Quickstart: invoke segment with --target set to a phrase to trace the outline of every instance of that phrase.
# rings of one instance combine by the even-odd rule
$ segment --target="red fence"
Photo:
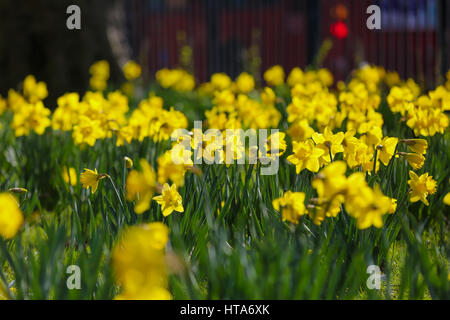
[[[244,54],[253,48],[252,54],[259,56],[261,63],[259,69],[263,71],[273,64],[280,64],[288,71],[295,66],[303,67],[312,62],[314,55],[325,38],[333,39],[334,44],[324,63],[340,79],[344,78],[358,63],[367,62],[383,66],[390,70],[397,70],[403,78],[412,77],[428,85],[433,85],[437,78],[448,65],[448,28],[449,6],[445,0],[328,0],[317,1],[297,0],[172,0],[132,0],[126,2],[129,21],[129,35],[134,52],[150,75],[162,67],[176,67],[179,63],[180,50],[183,45],[189,45],[193,52],[193,71],[198,81],[206,81],[213,72],[225,72],[234,76],[249,66]],[[381,7],[382,30],[370,30],[366,27],[367,7],[374,3]],[[337,21],[349,30],[344,39],[335,38],[330,30]]]

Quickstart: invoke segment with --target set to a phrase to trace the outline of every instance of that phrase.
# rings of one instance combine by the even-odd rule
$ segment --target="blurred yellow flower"
[[[134,209],[137,214],[140,214],[144,212],[149,208],[153,193],[155,192],[156,186],[156,177],[155,173],[149,163],[145,159],[141,159],[139,163],[142,171],[132,170],[129,174],[126,183],[126,197],[128,201],[137,201]]]
[[[355,217],[357,221],[357,227],[360,229],[366,229],[373,225],[377,228],[381,228],[383,224],[382,216],[392,210],[392,203],[391,199],[382,193],[378,185],[373,190],[367,186],[360,188],[357,193],[347,199],[345,203],[345,207],[351,216]]]
[[[34,103],[45,99],[48,95],[47,87],[45,83],[43,82],[37,82],[34,76],[32,75],[28,75],[25,79],[23,85],[23,91],[24,95],[28,100],[29,102]]]
[[[230,77],[227,74],[223,73],[216,73],[211,76],[211,83],[216,90],[222,91],[228,89],[231,85],[232,81]]]
[[[317,147],[323,150],[323,153],[320,159],[321,164],[328,163],[332,162],[336,154],[344,151],[342,143],[345,136],[344,132],[338,132],[337,134],[333,134],[329,127],[326,127],[323,134],[318,133],[316,132],[312,134],[312,138]]]
[[[280,85],[284,83],[285,74],[283,68],[279,65],[275,65],[267,70],[264,74],[264,78],[268,85],[271,86],[276,86]]]
[[[446,194],[443,200],[444,204],[448,205],[449,207],[450,205],[450,192]]]
[[[10,239],[14,237],[24,222],[24,218],[16,199],[12,195],[8,193],[0,193],[0,235],[6,239]]]
[[[159,222],[155,222],[149,224],[129,227],[121,238],[120,242],[116,244],[112,252],[112,264],[115,276],[122,289],[121,293],[114,298],[118,300],[168,300],[172,298],[171,294],[167,289],[168,285],[167,280],[167,269],[165,253],[165,249],[168,239],[169,229],[163,224]]]
[[[125,78],[129,81],[131,81],[137,78],[141,75],[142,71],[142,70],[139,64],[138,64],[134,61],[129,61],[123,66],[123,70]]]
[[[275,210],[281,211],[283,221],[288,221],[295,224],[298,224],[299,218],[303,215],[307,213],[304,202],[305,198],[305,194],[301,192],[294,192],[288,191],[280,198],[276,199],[271,202]]]
[[[107,85],[107,80],[109,79],[110,73],[110,67],[108,61],[104,60],[101,60],[96,62],[90,67],[89,71],[91,75],[90,81],[90,85],[92,89],[100,91],[104,91],[106,89]]]
[[[397,199],[393,198],[389,199],[391,200],[391,205],[388,211],[389,214],[392,214],[396,212],[397,206]]]
[[[25,103],[18,105],[14,115],[13,121],[11,125],[14,128],[16,137],[20,136],[29,135],[32,130],[39,135],[44,135],[45,129],[51,125],[51,122],[49,118],[51,111],[45,107],[41,101],[38,101],[32,104]]]
[[[247,94],[253,90],[255,86],[255,82],[253,76],[245,72],[243,72],[238,76],[236,80],[236,84],[237,88],[240,93]]]
[[[69,167],[64,166],[62,171],[62,175],[64,182],[68,183],[66,184],[71,184],[72,186],[76,186],[77,184],[77,174],[75,169],[71,167],[67,168]]]

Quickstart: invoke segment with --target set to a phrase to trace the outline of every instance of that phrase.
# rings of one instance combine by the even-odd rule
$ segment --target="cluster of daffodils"
[[[382,215],[389,213],[394,213],[396,209],[396,199],[390,198],[384,195],[380,190],[379,185],[374,188],[369,187],[362,172],[357,172],[350,175],[346,176],[347,167],[345,162],[341,161],[336,161],[322,169],[311,184],[317,193],[317,197],[310,199],[309,204],[305,206],[305,194],[301,192],[294,192],[288,191],[280,198],[274,200],[273,205],[275,209],[281,212],[283,221],[287,221],[297,224],[301,216],[308,214],[315,224],[320,225],[326,217],[335,217],[342,211],[344,207],[348,214],[356,219],[356,224],[359,229],[365,229],[371,226],[379,228],[383,225]]]
[[[350,168],[358,168],[365,172],[378,171],[380,160],[386,167],[394,155],[397,147],[398,139],[394,137],[382,137],[382,134],[370,136],[364,135],[356,137],[354,131],[342,132],[333,133],[327,126],[322,134],[313,130],[311,137],[302,141],[293,141],[293,153],[286,159],[295,166],[297,174],[306,169],[314,173],[318,172],[320,168],[329,164],[335,159],[338,154],[342,154],[342,157],[347,163]]]
[[[134,61],[130,60],[122,67],[123,73],[127,81],[121,86],[121,90],[128,96],[133,96],[134,92],[134,86],[133,82],[140,77],[142,73],[142,69],[140,65]]]
[[[23,94],[11,89],[8,91],[7,106],[14,114],[13,120],[11,126],[14,129],[16,137],[28,135],[33,132],[41,136],[45,131],[51,124],[50,116],[51,111],[45,107],[42,101],[46,98],[48,94],[46,84],[43,82],[37,82],[33,75],[28,75],[23,82]]]
[[[106,99],[101,92],[87,92],[80,102],[78,93],[68,93],[58,99],[58,106],[52,117],[52,130],[71,131],[76,144],[86,144],[93,147],[97,140],[115,137],[117,147],[135,140],[142,141],[146,136],[155,141],[168,140],[172,132],[177,128],[187,128],[187,119],[182,113],[173,109],[167,110],[163,108],[163,102],[161,98],[153,96],[140,102],[139,107],[133,110],[130,116],[128,116],[129,109],[127,97],[118,91],[107,93]]]
[[[168,240],[169,229],[162,223],[156,222],[143,225],[129,227],[116,245],[112,253],[112,263],[115,276],[121,287],[121,293],[114,298],[118,300],[168,300],[173,298],[167,288],[168,287],[166,255],[165,250]]]
[[[420,95],[415,92],[407,85],[393,87],[388,95],[387,100],[391,109],[395,113],[401,113],[403,121],[406,121],[406,125],[413,130],[416,136],[433,136],[437,133],[443,134],[449,123],[448,116],[444,113],[450,110],[450,90],[444,86],[440,86],[426,94]]]
[[[256,129],[277,127],[281,119],[281,113],[275,108],[276,96],[273,90],[269,87],[264,88],[259,97],[253,98],[249,93],[253,91],[255,87],[255,80],[249,73],[241,73],[234,81],[227,75],[223,73],[217,73],[212,75],[210,81],[201,85],[199,92],[212,98],[213,103],[213,107],[205,112],[208,127],[220,130],[230,129],[249,128]]]
[[[162,173],[171,172],[162,180],[157,180],[157,176],[154,170],[151,166],[144,158],[139,161],[141,171],[134,169],[129,172],[126,182],[126,199],[131,202],[135,202],[134,211],[138,214],[142,214],[150,208],[152,200],[156,201],[161,207],[162,214],[167,217],[174,212],[184,212],[182,197],[178,192],[177,186],[175,183],[171,186],[164,182],[171,178],[178,181],[181,179],[176,179],[172,177],[173,172],[169,169],[161,166],[159,171],[167,170]],[[99,174],[96,168],[93,170],[85,168],[80,177],[80,181],[83,187],[87,189],[91,189],[92,195],[96,192],[99,186],[100,181],[106,178],[113,184],[113,188],[118,192],[110,176],[105,173]],[[63,172],[63,179],[68,184],[76,185],[77,181],[74,168],[65,168],[65,172]],[[126,157],[124,159],[126,168],[131,169],[134,165],[130,158]],[[161,190],[161,195],[153,197],[154,193]],[[184,183],[184,175],[186,171],[179,173]],[[157,182],[162,181],[163,185]]]
[[[186,171],[200,172],[196,164],[241,164],[252,159],[265,160],[276,160],[286,154],[287,163],[293,165],[297,174],[305,170],[318,174],[313,183],[319,196],[304,207],[302,195],[295,192],[287,192],[284,197],[273,202],[274,208],[282,211],[286,221],[296,222],[301,215],[308,213],[317,224],[327,217],[337,216],[344,204],[347,212],[356,218],[360,227],[380,226],[381,215],[392,210],[380,205],[373,213],[358,202],[347,187],[334,194],[319,186],[331,167],[356,172],[348,177],[341,174],[343,185],[366,174],[371,175],[395,161],[406,161],[412,170],[410,176],[411,202],[420,201],[428,205],[427,196],[435,192],[431,177],[413,173],[424,166],[428,144],[426,140],[415,137],[398,137],[385,135],[384,121],[380,108],[383,88],[390,88],[387,102],[391,111],[401,115],[401,120],[418,136],[430,136],[444,133],[448,126],[447,112],[450,105],[450,92],[447,84],[425,94],[413,80],[402,81],[396,72],[386,72],[383,68],[367,65],[355,70],[349,82],[338,82],[335,89],[333,75],[326,69],[312,70],[292,69],[288,75],[281,66],[277,65],[267,70],[263,76],[266,86],[258,89],[255,78],[245,71],[233,80],[225,73],[214,73],[208,82],[202,84],[195,90],[195,77],[181,69],[161,69],[156,74],[156,79],[162,88],[184,92],[195,91],[200,96],[209,98],[213,105],[204,114],[205,120],[200,127],[188,128],[188,118],[181,112],[164,106],[164,100],[152,93],[131,110],[123,90],[105,92],[109,75],[109,63],[103,60],[92,65],[90,69],[92,90],[81,96],[77,93],[67,93],[59,98],[53,114],[42,104],[48,93],[45,83],[39,82],[31,75],[26,78],[21,92],[10,90],[6,99],[0,98],[0,114],[9,111],[14,115],[11,125],[17,137],[34,133],[42,135],[49,126],[53,131],[70,132],[76,145],[95,146],[97,141],[107,139],[119,146],[142,142],[147,139],[157,142],[173,140],[168,150],[162,150],[157,159],[155,171],[146,160],[139,161],[139,170],[131,170],[126,180],[126,200],[135,202],[135,212],[139,214],[149,210],[153,200],[160,204],[164,217],[175,211],[183,212],[182,200],[176,189],[184,186]],[[111,176],[87,169],[81,174],[80,183],[95,193],[101,180]],[[142,69],[136,62],[130,61],[123,66],[123,72],[129,84],[140,77]],[[276,128],[281,126],[287,130],[257,137],[258,145],[246,146],[246,138],[253,139],[258,129]],[[353,185],[359,185],[367,201],[383,196],[380,190],[370,188],[356,179]],[[78,183],[75,168],[64,168],[62,179],[74,187]],[[283,92],[290,91],[290,97],[279,98],[276,93],[281,86]]]

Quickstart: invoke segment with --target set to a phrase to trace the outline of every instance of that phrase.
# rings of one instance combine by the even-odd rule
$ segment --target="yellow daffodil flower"
[[[157,203],[161,205],[162,212],[164,216],[168,216],[174,211],[180,212],[184,212],[181,195],[178,193],[177,188],[175,183],[170,188],[167,183],[163,185],[162,195],[153,197]]]

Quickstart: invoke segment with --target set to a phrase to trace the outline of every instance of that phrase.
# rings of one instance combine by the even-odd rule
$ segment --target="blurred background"
[[[127,60],[134,59],[143,66],[143,79],[151,81],[156,71],[162,68],[182,67],[194,74],[197,82],[207,81],[212,73],[225,72],[233,77],[245,70],[260,79],[263,72],[272,65],[281,64],[288,73],[295,65],[304,68],[308,66],[330,68],[337,79],[345,79],[353,68],[365,62],[383,66],[388,70],[397,70],[402,78],[412,77],[426,88],[434,86],[449,68],[450,36],[450,1],[442,0],[192,0],[21,0],[20,5],[15,0],[0,0],[0,94],[5,96],[9,88],[16,88],[27,74],[34,74],[38,80],[48,82],[50,108],[57,97],[68,91],[85,91],[89,85],[89,65],[98,60],[107,59],[111,66],[111,82],[121,82],[123,76],[120,69]],[[66,25],[66,7],[75,3],[81,7],[81,30],[67,30]],[[382,30],[367,30],[367,7],[373,3],[381,7]]]

